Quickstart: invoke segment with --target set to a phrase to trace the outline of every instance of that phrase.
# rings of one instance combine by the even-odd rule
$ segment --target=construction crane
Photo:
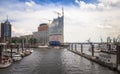
[[[64,8],[62,6],[62,13],[55,11],[53,12],[57,14],[58,14],[58,18],[59,16],[60,15],[64,16]]]
[[[57,16],[60,17],[58,16],[62,14],[56,11],[53,12],[59,15]]]
[[[100,37],[101,44],[103,41],[103,40],[101,36]]]
[[[89,40],[85,40],[89,43],[91,42],[91,38],[87,39]]]
[[[44,18],[43,19],[48,21],[49,23],[50,24],[52,20]]]

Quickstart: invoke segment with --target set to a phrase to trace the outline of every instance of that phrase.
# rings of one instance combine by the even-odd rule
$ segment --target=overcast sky
[[[61,12],[61,8],[64,7],[64,35],[65,41],[70,42],[83,42],[90,38],[91,38],[91,41],[100,41],[100,37],[102,37],[105,42],[106,36],[117,37],[120,33],[120,0],[0,0],[0,22],[4,22],[6,19],[7,14],[10,22],[11,22],[12,26],[12,36],[19,36],[23,35],[32,34],[32,32],[37,31],[37,27],[38,27],[40,23],[44,23],[44,22],[48,23],[49,22],[45,19],[51,20],[57,17],[57,14],[53,13],[56,11]]]

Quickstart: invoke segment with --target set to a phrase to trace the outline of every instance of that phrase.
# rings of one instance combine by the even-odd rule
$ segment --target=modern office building
[[[37,32],[33,32],[33,36],[36,40],[37,38],[37,43],[40,45],[48,45],[49,41],[49,36],[48,32],[49,34],[48,29],[48,24],[47,23],[43,23],[39,25],[38,30]]]
[[[0,25],[0,39],[1,37],[1,23]]]
[[[12,33],[11,29],[11,25],[9,21],[8,22],[8,18],[4,23],[1,23],[0,28],[1,32],[0,30],[1,34],[0,32],[0,37],[1,41],[0,39],[1,42],[7,42],[5,41],[9,42],[11,38],[11,31]]]

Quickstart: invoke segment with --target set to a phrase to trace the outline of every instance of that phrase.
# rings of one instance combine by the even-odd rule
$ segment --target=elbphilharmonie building
[[[56,42],[64,43],[64,15],[60,16],[57,17],[59,18],[54,18],[52,22],[49,27],[49,42],[53,41]]]

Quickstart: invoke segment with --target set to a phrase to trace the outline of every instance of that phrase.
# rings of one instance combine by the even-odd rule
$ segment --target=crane
[[[101,36],[100,37],[101,44],[103,41],[103,40]]]
[[[54,11],[57,15],[58,13],[58,18],[59,16],[60,15],[62,14],[56,11]]]
[[[55,11],[53,12],[57,14],[58,14],[58,18],[59,16],[60,15],[64,16],[64,8],[62,6],[62,13]]]
[[[91,42],[91,38],[87,39],[89,40],[85,40],[89,43]]]
[[[48,21],[49,23],[50,24],[52,20],[44,18],[43,19]]]

